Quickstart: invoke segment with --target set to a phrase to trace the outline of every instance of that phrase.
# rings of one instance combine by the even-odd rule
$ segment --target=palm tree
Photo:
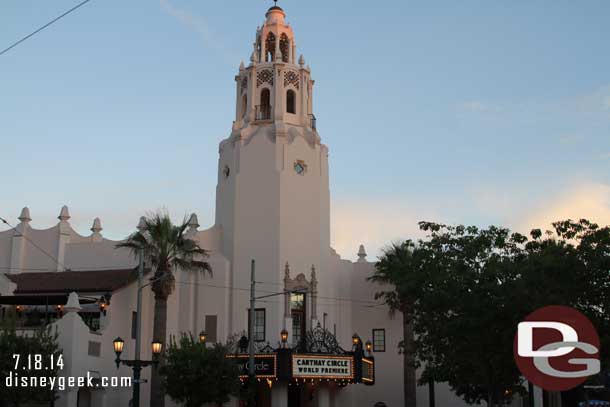
[[[393,244],[384,250],[376,265],[374,274],[368,280],[385,286],[389,290],[376,293],[375,299],[382,298],[390,309],[390,313],[401,312],[403,319],[403,340],[401,344],[403,356],[404,402],[406,407],[416,407],[416,376],[415,353],[415,341],[413,327],[413,310],[416,292],[416,273],[418,268],[414,254],[417,249],[412,241],[408,240],[400,244]]]
[[[118,244],[117,247],[128,248],[137,256],[143,247],[145,263],[151,265],[153,272],[151,279],[151,289],[154,294],[155,301],[154,312],[153,338],[165,344],[166,336],[167,306],[167,300],[174,288],[175,279],[174,274],[178,269],[211,274],[212,270],[207,260],[208,252],[199,246],[197,241],[186,236],[188,225],[187,217],[180,225],[173,225],[168,213],[164,211],[160,211],[142,218],[138,227],[139,231],[132,234],[124,241]],[[164,394],[162,388],[162,379],[157,369],[153,369],[151,377],[151,390],[150,407],[164,407]]]

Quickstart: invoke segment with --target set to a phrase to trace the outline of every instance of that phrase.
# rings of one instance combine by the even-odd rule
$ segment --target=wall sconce
[[[372,342],[369,340],[367,340],[365,344],[365,348],[370,357],[371,353],[372,355]]]
[[[63,305],[58,305],[56,306],[56,310],[58,314],[58,315],[60,318],[63,317],[63,307],[64,309]]]
[[[107,305],[104,299],[102,298],[100,301],[99,305],[100,313],[106,316],[107,312]]]
[[[111,293],[107,293],[103,295],[102,295],[99,301],[99,305],[100,313],[101,313],[105,316],[106,316],[108,307],[109,307],[110,303]]]
[[[285,347],[288,339],[288,332],[286,329],[282,329],[282,330],[280,334],[281,339],[282,347]]]
[[[201,331],[199,334],[199,341],[201,344],[205,344],[207,337],[207,333],[206,335],[205,331]]]

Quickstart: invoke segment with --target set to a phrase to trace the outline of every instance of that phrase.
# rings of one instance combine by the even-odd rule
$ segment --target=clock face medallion
[[[299,175],[304,175],[307,170],[307,166],[303,160],[296,160],[294,164],[294,168],[295,172]]]

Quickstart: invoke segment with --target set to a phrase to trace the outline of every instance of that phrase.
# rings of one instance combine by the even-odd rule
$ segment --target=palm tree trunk
[[[157,340],[163,343],[163,349],[165,349],[166,335],[167,309],[167,296],[163,294],[159,295],[155,295],[154,320],[153,333],[153,340]],[[158,368],[153,368],[151,374],[151,382],[150,405],[152,407],[165,407],[165,399],[162,387],[162,379]],[[163,363],[162,358],[160,363]]]
[[[407,313],[403,311],[403,325],[404,345],[403,354],[404,384],[404,393],[405,407],[416,407],[416,373],[414,353],[414,335],[412,322]]]

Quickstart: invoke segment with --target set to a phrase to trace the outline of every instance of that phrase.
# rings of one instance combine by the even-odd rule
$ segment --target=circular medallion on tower
[[[307,170],[307,166],[303,160],[296,160],[294,164],[294,168],[295,172],[299,175],[303,175],[305,174]]]

